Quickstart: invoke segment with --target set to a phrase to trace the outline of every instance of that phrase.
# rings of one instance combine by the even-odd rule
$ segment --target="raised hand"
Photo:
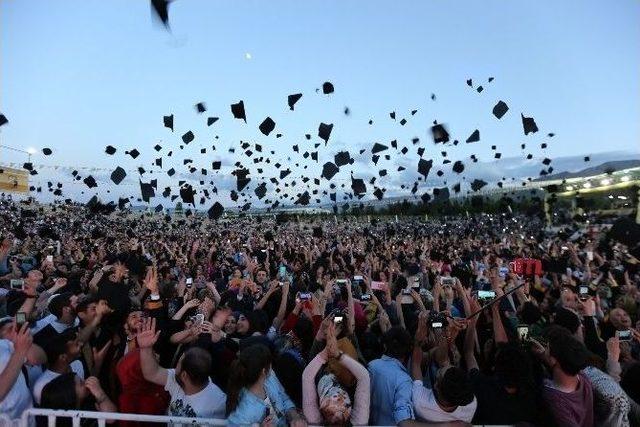
[[[20,327],[14,322],[9,333],[9,340],[14,344],[14,350],[17,354],[25,356],[30,348],[33,342],[33,338],[28,327],[28,323],[25,323]]]
[[[142,322],[140,329],[136,337],[138,344],[140,348],[151,348],[157,341],[159,337],[160,331],[156,331],[156,318],[145,318]]]

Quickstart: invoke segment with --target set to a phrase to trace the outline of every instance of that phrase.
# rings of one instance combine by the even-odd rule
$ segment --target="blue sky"
[[[496,168],[531,151],[537,159],[613,151],[638,152],[640,133],[640,4],[636,1],[456,1],[231,1],[175,0],[170,7],[171,34],[152,22],[148,0],[0,0],[0,110],[11,122],[0,130],[0,143],[19,148],[53,148],[54,156],[35,155],[35,164],[114,168],[117,163],[130,171],[141,165],[148,169],[158,155],[152,148],[157,142],[174,152],[175,165],[180,167],[185,156],[205,168],[215,159],[228,166],[240,160],[256,169],[245,155],[230,156],[226,149],[242,140],[259,144],[289,165],[301,163],[292,176],[320,176],[321,165],[341,149],[349,149],[357,161],[352,168],[343,168],[338,178],[348,182],[350,172],[366,178],[383,166],[394,172],[398,164],[408,164],[407,175],[390,174],[388,187],[414,182],[417,157],[410,138],[419,137],[428,157],[441,164],[441,147],[433,145],[427,131],[433,119],[447,124],[453,137],[463,141],[478,127],[482,141],[445,148],[451,160],[466,159],[473,153]],[[392,160],[372,166],[369,153],[358,156],[358,149],[395,139],[414,154],[403,159],[392,152]],[[321,150],[319,164],[305,162],[300,154],[314,147],[319,122],[335,123],[329,145]],[[541,132],[524,137],[519,113],[534,117]],[[243,99],[249,123],[233,119],[228,105]],[[276,121],[276,130],[267,138],[256,129],[267,115]],[[501,121],[490,114],[497,100],[504,100],[511,109]],[[184,150],[178,150],[181,134],[192,129],[197,139]],[[25,156],[0,149],[0,162],[24,162]],[[298,92],[304,93],[294,112],[287,109],[286,96]],[[162,115],[175,113],[175,134],[162,127]],[[336,92],[328,96],[314,92],[325,80],[334,83]],[[469,77],[486,89],[479,94],[465,84]],[[143,154],[135,161],[123,152],[136,146]],[[114,157],[102,154],[108,143],[120,149]],[[203,100],[209,111],[199,116],[193,105]],[[495,162],[490,146],[495,144],[505,160]],[[54,179],[69,183],[69,173],[58,171]],[[219,116],[221,121],[207,128],[206,116]],[[68,191],[77,194],[83,185],[69,185]],[[100,191],[110,188],[107,172]],[[291,145],[299,143],[301,153],[291,153]],[[132,172],[123,187],[138,180]],[[44,170],[34,181],[50,179]],[[473,179],[473,166],[469,163],[466,176]],[[230,180],[214,177],[222,188]],[[547,151],[540,150],[540,142],[549,142]],[[396,111],[398,121],[389,119],[390,111]],[[208,148],[206,156],[199,155],[201,146]],[[409,120],[404,128],[397,122],[402,118]],[[303,134],[312,133],[313,141],[306,141]],[[172,165],[165,156],[164,171]],[[347,105],[352,115],[342,114]]]

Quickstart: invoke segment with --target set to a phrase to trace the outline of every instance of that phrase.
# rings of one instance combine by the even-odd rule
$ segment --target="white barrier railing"
[[[57,418],[70,418],[72,422],[72,427],[79,427],[82,419],[92,419],[97,420],[99,427],[105,427],[108,420],[158,423],[173,424],[198,425],[223,426],[228,424],[225,419],[203,418],[178,417],[168,416],[105,412],[70,410],[58,410],[35,408],[31,408],[24,411],[19,423],[21,427],[28,427],[30,424],[30,417],[43,416],[47,417],[48,423],[48,427],[55,427]]]
[[[20,427],[21,420],[19,419],[13,420],[6,415],[4,414],[0,414],[0,427]]]

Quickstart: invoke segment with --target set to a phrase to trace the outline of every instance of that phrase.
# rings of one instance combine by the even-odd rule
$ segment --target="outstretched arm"
[[[154,356],[152,348],[159,338],[160,331],[156,331],[156,318],[146,318],[143,322],[141,330],[137,335],[137,342],[140,348],[140,362],[143,375],[146,380],[159,385],[165,386],[167,381],[167,370],[159,365]]]

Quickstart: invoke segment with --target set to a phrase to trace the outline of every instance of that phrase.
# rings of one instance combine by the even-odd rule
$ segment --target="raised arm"
[[[141,328],[136,337],[138,345],[140,348],[140,362],[143,375],[146,380],[165,387],[167,380],[167,370],[159,365],[154,356],[152,347],[157,342],[160,332],[156,330],[156,318],[146,318],[143,322]]]

